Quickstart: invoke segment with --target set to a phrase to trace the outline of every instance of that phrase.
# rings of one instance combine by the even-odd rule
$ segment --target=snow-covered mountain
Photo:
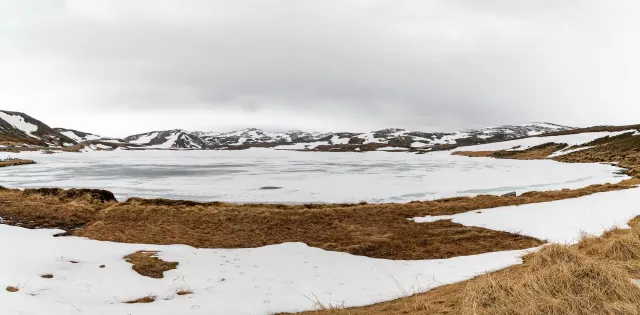
[[[78,131],[73,129],[59,128],[54,128],[56,131],[64,135],[78,143],[86,141],[95,140],[101,139],[102,137],[94,134]]]
[[[174,130],[160,131],[155,131],[142,134],[134,135],[125,138],[125,140],[132,144],[138,145],[150,149],[203,149],[205,146],[205,142],[195,134],[179,129]]]
[[[41,146],[45,147],[56,146],[68,146],[76,144],[76,141],[50,127],[42,122],[30,116],[23,113],[0,110],[0,145],[5,146]]]
[[[192,134],[203,140],[208,147],[240,146],[261,145],[270,145],[285,144],[303,142],[308,142],[321,141],[332,136],[332,133],[310,133],[296,130],[285,132],[266,132],[260,129],[254,128],[245,129],[231,132],[195,132]]]
[[[329,151],[411,150],[418,151],[445,149],[453,147],[497,142],[554,132],[575,129],[570,127],[547,123],[533,123],[522,125],[510,125],[460,131],[451,133],[441,132],[423,132],[392,128],[363,133],[353,132],[334,132],[320,133],[295,130],[284,132],[268,132],[260,129],[252,128],[229,132],[191,132],[181,129],[157,131],[134,135],[121,139],[104,138],[95,134],[64,128],[51,128],[42,122],[22,113],[5,111],[0,111],[0,146],[65,147],[81,144],[78,148],[103,149],[210,149],[235,150],[256,147],[274,147],[278,149]]]
[[[452,133],[411,131],[404,129],[386,129],[363,133],[344,132],[312,133],[295,130],[286,132],[267,132],[260,129],[252,128],[229,132],[190,132],[183,130],[158,131],[127,137],[126,140],[133,144],[140,145],[147,148],[219,149],[243,149],[253,147],[277,147],[281,149],[294,149],[369,150],[384,147],[392,147],[412,149],[423,149],[441,146],[454,146],[478,144],[509,140],[559,131],[570,130],[574,128],[548,123],[531,123],[523,125],[512,125],[466,130]]]

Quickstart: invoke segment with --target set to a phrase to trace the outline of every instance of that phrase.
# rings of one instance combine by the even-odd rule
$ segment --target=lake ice
[[[34,159],[38,164],[0,169],[0,185],[13,188],[44,187],[79,188],[97,188],[110,190],[121,200],[134,196],[149,198],[156,197],[205,201],[285,203],[327,202],[403,202],[482,194],[498,194],[514,191],[520,192],[584,187],[593,184],[619,181],[625,178],[617,167],[600,164],[568,164],[545,160],[527,161],[452,156],[448,151],[420,155],[409,153],[369,152],[365,153],[332,153],[281,151],[269,149],[251,149],[240,151],[101,151],[81,153],[60,153],[49,155],[38,152],[24,152],[10,156]],[[260,189],[269,186],[280,189]]]

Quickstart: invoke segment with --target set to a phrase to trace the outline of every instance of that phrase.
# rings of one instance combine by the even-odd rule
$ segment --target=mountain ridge
[[[478,129],[469,129],[453,132],[431,132],[415,131],[399,128],[389,128],[366,132],[309,132],[298,130],[279,132],[268,132],[258,128],[248,128],[227,132],[188,131],[183,129],[176,129],[152,131],[129,136],[123,139],[109,138],[86,132],[65,128],[52,128],[27,114],[0,110],[0,145],[10,147],[48,147],[52,148],[77,147],[84,149],[102,150],[123,149],[185,149],[198,150],[203,149],[238,150],[256,147],[267,147],[286,150],[341,151],[401,150],[422,151],[446,149],[451,147],[504,141],[556,132],[570,131],[576,128],[545,122],[535,122],[526,124],[495,126]]]

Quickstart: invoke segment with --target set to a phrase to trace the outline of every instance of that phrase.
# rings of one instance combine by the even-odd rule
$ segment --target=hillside
[[[72,139],[78,143],[85,141],[96,140],[101,139],[102,137],[94,134],[88,133],[83,132],[71,129],[59,128],[54,128],[54,131],[55,130],[71,139]]]
[[[57,147],[73,145],[78,143],[74,140],[38,120],[30,116],[23,113],[6,111],[0,111],[0,145],[7,146],[30,146]]]

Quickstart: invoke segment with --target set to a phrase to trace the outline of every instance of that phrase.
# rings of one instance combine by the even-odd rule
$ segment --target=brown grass
[[[430,215],[446,215],[487,208],[542,202],[579,197],[595,193],[630,188],[625,184],[596,185],[581,189],[526,193],[516,197],[505,197],[486,195],[474,197],[461,197],[403,204],[347,204],[267,205],[255,204],[241,205],[216,202],[206,203],[183,201],[132,199],[123,203],[110,200],[111,195],[102,191],[63,190],[49,189],[19,191],[0,188],[0,216],[8,223],[32,228],[41,227],[65,228],[71,234],[101,240],[132,243],[167,244],[183,244],[204,248],[246,248],[290,242],[303,242],[315,247],[371,257],[393,259],[419,259],[446,258],[502,250],[519,249],[537,246],[542,242],[529,237],[475,227],[467,227],[447,221],[424,223],[413,223],[406,218]]]
[[[463,151],[453,152],[452,155],[457,155],[471,157],[491,157],[503,159],[535,160],[540,159],[545,159],[554,152],[561,150],[567,147],[567,144],[548,143],[522,150],[509,151],[505,150],[495,151]]]
[[[17,166],[22,165],[26,165],[35,164],[36,162],[32,160],[19,159],[17,160],[6,160],[0,161],[0,168],[3,167]]]
[[[485,315],[596,314],[616,315],[621,314],[640,314],[640,289],[631,280],[640,276],[640,219],[636,218],[630,224],[633,229],[614,229],[599,237],[585,237],[576,246],[554,245],[545,246],[540,252],[526,256],[524,264],[478,277],[468,281],[437,288],[426,293],[365,307],[346,309],[326,309],[314,312],[300,313],[310,315],[340,314],[357,315],[406,314],[415,315]]]
[[[40,276],[45,279],[52,279],[54,276],[51,274],[47,274]]]
[[[145,304],[154,302],[156,299],[156,297],[154,296],[147,296],[135,300],[123,302],[126,304]]]
[[[492,157],[492,155],[497,151],[457,151],[452,153],[452,155],[464,156],[469,157]]]
[[[29,228],[59,228],[70,231],[91,222],[100,210],[115,203],[115,201],[101,201],[105,198],[97,198],[88,190],[61,190],[39,189],[35,190],[29,189],[23,191],[15,189],[8,189],[0,187],[0,216],[5,224],[17,225]]]
[[[14,293],[19,291],[19,288],[15,286],[7,286],[6,289],[6,291]]]
[[[585,128],[581,128],[563,131],[554,132],[550,133],[545,133],[539,137],[544,137],[564,135],[578,134],[582,133],[595,132],[616,132],[629,130],[636,129],[636,130],[640,129],[640,123],[635,125],[611,126],[596,126]]]
[[[197,247],[228,248],[256,247],[287,242],[303,242],[315,247],[371,257],[395,259],[415,259],[444,258],[473,253],[479,253],[501,249],[531,247],[539,242],[522,236],[472,227],[467,227],[447,221],[427,223],[413,223],[406,218],[430,215],[446,215],[493,207],[541,202],[578,197],[595,193],[629,188],[629,186],[605,184],[591,186],[583,189],[525,193],[517,197],[484,196],[450,198],[441,200],[400,204],[310,205],[239,205],[220,203],[202,204],[191,202],[133,199],[101,211],[94,222],[74,234],[95,239],[130,243],[185,244]]]
[[[181,290],[176,293],[176,294],[180,296],[189,295],[193,294],[193,291],[189,290]]]
[[[176,269],[179,263],[175,262],[167,262],[157,257],[157,251],[138,251],[138,252],[125,256],[127,262],[133,264],[132,269],[141,275],[157,279],[164,278],[164,272],[167,271]]]

